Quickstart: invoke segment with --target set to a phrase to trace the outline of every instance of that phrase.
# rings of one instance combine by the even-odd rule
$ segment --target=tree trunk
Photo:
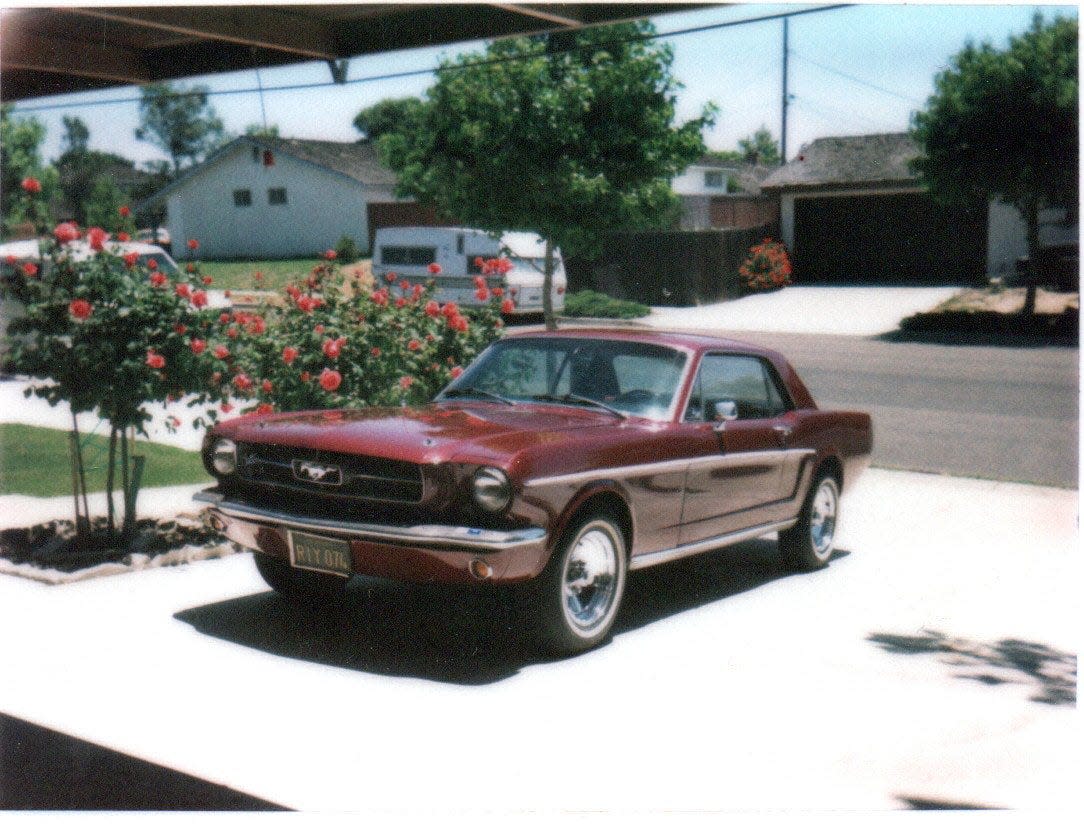
[[[545,248],[543,288],[543,313],[546,330],[556,330],[557,326],[553,310],[552,292],[554,267],[553,242],[547,238]]]
[[[113,497],[115,482],[115,472],[117,437],[117,426],[111,426],[110,433],[106,485],[108,530],[111,539],[115,534],[116,528],[115,509]]]
[[[1026,208],[1028,263],[1026,279],[1026,295],[1022,314],[1028,317],[1034,316],[1039,275],[1038,268],[1039,236],[1038,205],[1033,202],[1029,204]]]
[[[129,529],[128,504],[130,480],[129,467],[129,456],[127,436],[127,425],[121,430],[120,441],[122,486],[124,505],[124,509],[122,527],[122,533],[127,537]]]
[[[73,471],[73,491],[75,498],[77,536],[84,537],[89,533],[90,524],[89,507],[87,496],[85,468],[82,457],[82,446],[76,416],[73,411],[72,420],[71,444]],[[81,498],[82,504],[82,515],[79,511]]]

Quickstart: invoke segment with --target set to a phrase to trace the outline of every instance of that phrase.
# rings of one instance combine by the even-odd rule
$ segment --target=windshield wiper
[[[441,397],[437,400],[454,397],[468,397],[472,396],[485,398],[497,402],[512,406],[516,405],[515,401],[504,397],[498,394],[482,389],[471,387],[457,387],[448,389],[441,393]]]
[[[550,401],[564,403],[574,402],[599,408],[612,414],[624,420],[628,418],[627,414],[600,401],[587,397],[571,393],[567,393],[561,396],[545,394],[531,396],[537,400]]]

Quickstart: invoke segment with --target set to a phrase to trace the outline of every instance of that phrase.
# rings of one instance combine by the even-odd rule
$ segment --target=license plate
[[[352,575],[352,559],[348,542],[310,534],[288,531],[291,565],[294,567],[345,576]]]

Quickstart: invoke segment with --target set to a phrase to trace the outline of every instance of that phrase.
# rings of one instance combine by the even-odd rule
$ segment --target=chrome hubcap
[[[617,542],[612,534],[600,527],[594,527],[582,533],[568,554],[565,563],[562,586],[562,601],[565,614],[573,628],[581,633],[588,632],[605,623],[615,601],[619,561]]]
[[[818,558],[823,559],[831,553],[833,542],[838,509],[838,496],[834,482],[826,478],[820,485],[813,500],[810,515],[810,534],[813,551]]]

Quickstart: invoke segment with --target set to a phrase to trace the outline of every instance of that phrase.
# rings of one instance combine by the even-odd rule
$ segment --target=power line
[[[798,53],[791,51],[791,55],[822,70],[871,89],[913,104],[921,106],[923,102],[880,86],[818,62]]]
[[[803,108],[808,109],[826,119],[826,120],[831,116],[825,112],[835,113],[835,115],[851,119],[852,122],[857,121],[861,121],[877,128],[884,128],[883,122],[879,122],[852,111],[843,110],[824,103],[812,101],[804,97],[794,95],[793,100]]]
[[[194,91],[172,92],[161,97],[184,97],[204,94],[209,97],[221,97],[240,94],[265,93],[285,91],[300,91],[403,79],[420,76],[458,71],[474,68],[577,52],[584,47],[575,45],[564,48],[557,48],[543,55],[519,55],[468,62],[464,64],[371,75],[347,80],[341,83],[325,81],[268,87],[258,87],[198,92]],[[850,8],[852,4],[836,4],[691,27],[647,35],[642,35],[598,43],[595,47],[601,49],[611,46],[662,39],[811,14]],[[79,107],[114,105],[142,102],[143,96],[139,96],[75,103],[63,103],[13,107],[13,113],[29,113]]]

